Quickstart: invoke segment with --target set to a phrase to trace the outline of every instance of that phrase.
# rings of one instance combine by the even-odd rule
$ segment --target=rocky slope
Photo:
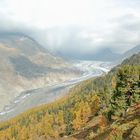
[[[79,71],[74,68],[71,64],[65,61],[59,57],[57,57],[51,54],[44,48],[34,40],[31,38],[25,35],[16,33],[2,33],[4,34],[0,34],[0,100],[1,104],[0,105],[0,109],[6,104],[10,101],[21,92],[25,90],[38,88],[44,86],[45,86],[66,80],[74,77],[79,75],[80,73]]]

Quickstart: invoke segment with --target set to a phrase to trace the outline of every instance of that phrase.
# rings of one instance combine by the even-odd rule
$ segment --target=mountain
[[[135,54],[139,53],[140,51],[140,45],[137,45],[137,46],[131,49],[130,49],[121,55],[121,57],[117,60],[119,63],[128,58]]]
[[[130,58],[125,59],[122,63],[122,65],[127,65],[127,64],[131,65],[129,64],[134,65],[140,65],[140,52],[131,56],[131,60]]]
[[[83,59],[91,60],[104,61],[108,61],[116,63],[120,63],[124,60],[130,57],[135,54],[139,53],[140,51],[140,45],[137,45],[137,46],[129,50],[122,54],[116,53],[111,50],[108,48],[104,48],[99,50],[95,52],[90,52],[87,54],[82,56]]]
[[[74,87],[70,90],[69,94],[61,99],[50,104],[41,106],[31,109],[24,113],[8,121],[0,123],[0,137],[2,140],[15,139],[26,140],[24,139],[39,140],[103,140],[139,140],[140,136],[140,97],[139,93],[140,89],[140,60],[140,53],[139,53],[126,60],[120,65],[116,67],[112,70],[106,75],[85,81]]]
[[[88,55],[87,55],[89,59],[93,60],[106,61],[110,61],[110,62],[114,61],[120,57],[120,54],[115,53],[108,48],[105,48],[101,49],[95,53],[88,53]]]
[[[108,48],[105,48],[101,49],[95,53],[89,53],[88,55],[88,59],[96,60],[105,61],[116,62],[120,63],[124,60],[130,57],[135,54],[139,53],[140,51],[140,45],[137,45],[137,46],[129,50],[122,54],[115,53]]]
[[[11,101],[15,96],[19,95],[19,93],[25,90],[33,89],[45,86],[66,80],[74,77],[79,75],[79,71],[76,70],[70,62],[67,62],[61,58],[53,55],[32,38],[26,35],[17,33],[1,33],[0,36],[0,103],[0,110],[5,105]]]
[[[67,53],[69,52],[64,53],[66,52],[62,52],[60,51],[56,52],[56,54],[66,59],[72,59],[87,60],[104,61],[108,61],[110,62],[115,61],[115,60],[120,58],[121,56],[121,54],[115,53],[108,48],[101,48],[103,49],[99,49],[98,51],[92,52],[94,51],[86,52],[80,52],[76,53],[78,52],[75,52],[71,53],[73,52]]]
[[[95,51],[90,51],[84,52],[79,50],[78,53],[76,50],[75,52],[72,50],[67,51],[67,49],[63,50],[64,51],[60,50],[57,50],[57,52],[53,52],[57,55],[64,58],[65,59],[71,59],[88,60],[107,61],[116,63],[120,64],[123,60],[132,56],[132,55],[137,53],[140,52],[140,45],[137,45],[137,46],[133,48],[128,50],[124,53],[123,54],[119,53],[117,53],[113,50],[111,50],[111,49],[107,47],[101,48]],[[83,46],[81,47],[86,47],[84,46]]]
[[[123,54],[123,59],[127,58],[133,55],[134,54],[136,54],[140,52],[140,45],[137,45],[137,46],[127,51]]]

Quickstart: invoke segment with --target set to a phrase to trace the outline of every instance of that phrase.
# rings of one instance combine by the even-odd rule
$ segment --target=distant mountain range
[[[104,48],[102,49],[101,49],[95,53],[92,53],[92,52],[87,55],[88,58],[93,60],[108,61],[115,61],[115,60],[120,58],[121,55],[112,51],[108,48]]]
[[[72,59],[87,60],[108,61],[112,62],[121,63],[124,59],[129,57],[136,53],[140,52],[140,45],[137,46],[129,50],[122,54],[117,53],[113,51],[109,48],[104,48],[100,49],[97,51],[93,52],[93,51],[82,53],[73,52],[73,56],[71,51],[70,54],[67,54],[67,51],[66,53],[62,52],[61,53],[61,49],[58,53],[57,51],[56,54],[64,58],[65,59]]]
[[[94,53],[90,53],[88,54],[86,59],[96,60],[105,61],[109,61],[121,63],[124,59],[131,57],[133,54],[138,54],[136,53],[140,52],[140,45],[137,46],[129,50],[122,54],[115,53],[108,48],[100,49],[98,52]]]

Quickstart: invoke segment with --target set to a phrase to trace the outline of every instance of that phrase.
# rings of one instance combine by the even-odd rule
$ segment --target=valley
[[[109,62],[93,61],[78,61],[73,64],[79,71],[83,72],[83,74],[81,76],[73,78],[70,78],[70,79],[63,82],[60,82],[56,84],[50,84],[50,85],[43,88],[39,88],[31,90],[27,90],[20,93],[20,95],[15,97],[10,103],[11,104],[6,105],[0,113],[0,121],[6,120],[15,116],[25,111],[30,108],[43,104],[49,103],[54,101],[60,98],[66,94],[67,94],[70,88],[81,82],[90,78],[97,77],[109,72],[109,71],[113,66],[113,64]]]
[[[39,1],[35,0],[0,0],[0,93],[0,140],[140,140],[140,0],[75,0],[43,0]]]
[[[139,96],[140,90],[140,52],[123,61],[121,64],[114,67],[111,63],[90,61],[80,61],[75,63],[74,65],[84,72],[82,76],[78,78],[72,79],[58,84],[52,85],[48,88],[42,88],[25,92],[15,99],[13,103],[9,106],[7,106],[7,110],[1,113],[0,119],[8,121],[2,121],[0,124],[0,140],[7,140],[15,139],[26,140],[69,140],[113,140],[115,139],[120,140],[124,140],[128,139],[133,140],[138,140],[140,137],[139,133],[140,119],[140,106],[139,102],[140,100]],[[21,110],[27,110],[24,108],[31,108],[30,109],[21,113]],[[21,115],[14,116],[19,113]],[[57,95],[60,95],[58,100]],[[8,118],[12,118],[8,120]]]

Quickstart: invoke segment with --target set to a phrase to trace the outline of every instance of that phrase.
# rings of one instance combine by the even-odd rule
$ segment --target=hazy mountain
[[[68,53],[56,52],[56,54],[66,59],[72,59],[87,60],[91,60],[104,61],[108,61],[112,62],[110,61],[115,61],[115,60],[120,58],[121,55],[112,51],[111,49],[107,48],[103,48],[101,49],[97,50],[99,51],[92,52],[94,51],[89,52],[81,53],[83,52],[76,53],[78,52],[72,52],[74,53],[70,52],[68,55]],[[71,55],[72,54],[74,55]]]
[[[119,58],[120,56],[121,55],[112,51],[108,48],[104,48],[102,49],[101,49],[95,53],[89,53],[88,56],[89,59],[103,61],[113,61]]]
[[[137,54],[140,52],[140,45],[137,45],[137,46],[131,49],[130,49],[124,53],[119,57],[120,58],[115,60],[117,61],[115,62],[120,63],[124,60],[131,57],[132,55]]]
[[[137,46],[129,50],[122,54],[119,54],[114,52],[108,48],[106,48],[100,49],[100,50],[96,52],[92,52],[87,54],[83,56],[83,59],[94,60],[104,61],[117,62],[121,63],[123,60],[128,58],[135,54],[139,53],[140,51],[140,45],[137,45]]]
[[[0,109],[4,106],[6,102],[8,102],[21,92],[25,90],[37,88],[58,82],[60,82],[74,77],[78,75],[80,73],[71,64],[65,61],[61,58],[55,56],[51,54],[44,48],[33,39],[27,36],[22,34],[12,33],[2,33],[4,34],[0,34],[0,100],[1,104],[0,105]]]
[[[121,63],[123,60],[128,58],[135,54],[139,53],[140,51],[140,45],[137,46],[129,50],[122,54],[119,54],[114,52],[108,48],[105,48],[101,49],[95,53],[90,53],[88,54],[86,59],[89,59],[103,61],[108,61],[112,62],[111,61],[115,63],[116,62],[117,62]]]
[[[140,52],[140,45],[137,45],[137,46],[127,51],[122,55],[122,59],[124,59],[130,57],[134,54],[136,54]]]

